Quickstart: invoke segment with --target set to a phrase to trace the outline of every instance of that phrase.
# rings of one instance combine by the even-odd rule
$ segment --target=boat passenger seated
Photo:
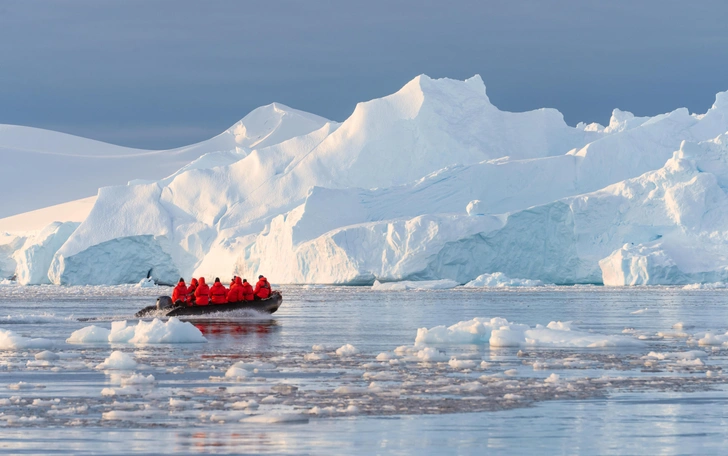
[[[210,297],[210,301],[214,304],[223,304],[227,303],[227,299],[228,291],[221,282],[219,278],[216,278],[214,283],[209,292]]]
[[[188,300],[187,301],[189,305],[193,305],[197,302],[196,301],[195,291],[199,284],[197,279],[196,278],[192,278],[190,284],[190,285],[187,291],[187,296]]]
[[[195,291],[195,305],[204,306],[209,304],[210,288],[205,282],[205,277],[200,277],[198,286]]]
[[[243,301],[252,301],[255,299],[254,290],[251,284],[249,283],[248,283],[247,279],[243,279],[241,287],[242,287],[242,293]]]
[[[254,290],[254,294],[256,299],[266,299],[270,296],[271,290],[270,284],[267,280],[263,275],[259,275],[259,279]]]
[[[243,301],[243,291],[242,282],[241,278],[236,276],[234,282],[231,286],[228,295],[228,303],[234,303],[238,302]]]
[[[172,300],[175,304],[179,303],[184,304],[187,302],[187,295],[188,289],[183,278],[180,278],[178,284],[174,289],[172,295]]]

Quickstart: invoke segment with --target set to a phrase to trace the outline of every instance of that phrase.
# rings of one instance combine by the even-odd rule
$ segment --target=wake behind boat
[[[248,309],[271,314],[277,311],[283,301],[282,294],[278,291],[273,291],[268,298],[255,300],[230,303],[199,305],[186,305],[182,303],[172,301],[172,298],[168,296],[160,296],[157,300],[156,304],[145,308],[136,313],[135,317],[139,318],[150,317],[161,317],[184,316],[212,314],[222,312],[227,312],[244,309]]]

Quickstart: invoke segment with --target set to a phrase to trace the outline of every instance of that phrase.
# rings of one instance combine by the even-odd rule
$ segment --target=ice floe
[[[111,330],[95,326],[89,326],[73,332],[65,342],[79,344],[108,343],[125,343],[138,345],[151,344],[194,343],[203,343],[208,341],[195,326],[188,322],[183,322],[173,316],[165,322],[156,318],[150,321],[139,320],[136,326],[128,326],[126,321],[112,321]]]

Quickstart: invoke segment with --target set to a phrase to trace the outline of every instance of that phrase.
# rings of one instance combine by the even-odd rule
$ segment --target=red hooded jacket
[[[227,299],[228,291],[220,282],[215,282],[211,288],[209,293],[210,295],[210,299],[213,304],[222,304],[227,303]]]
[[[180,280],[177,285],[173,290],[172,299],[173,302],[180,301],[186,303],[187,301],[187,291],[188,289],[184,281]]]
[[[233,303],[242,301],[243,299],[242,279],[240,277],[236,277],[235,282],[231,285],[230,290],[228,294],[228,302]]]
[[[209,305],[209,300],[210,288],[205,282],[204,277],[200,277],[199,284],[194,292],[196,300],[196,305]]]
[[[254,291],[254,295],[262,299],[265,299],[269,297],[271,292],[271,288],[270,285],[265,277],[262,277],[257,283]]]
[[[192,278],[190,284],[190,285],[187,290],[187,292],[188,302],[192,303],[196,301],[195,296],[195,291],[198,286],[198,281],[196,278]]]
[[[246,281],[242,283],[242,292],[243,300],[246,301],[250,301],[254,300],[255,295],[254,294],[254,290],[251,284]]]

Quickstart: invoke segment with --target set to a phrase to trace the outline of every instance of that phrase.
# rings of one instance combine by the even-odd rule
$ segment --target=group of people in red
[[[203,276],[198,279],[192,278],[189,287],[187,287],[183,278],[180,279],[172,294],[172,301],[176,303],[178,301],[188,305],[197,305],[220,304],[242,302],[268,298],[271,293],[271,287],[265,276],[261,275],[254,289],[246,279],[235,276],[232,280],[228,289],[221,283],[219,278],[216,278],[211,288],[207,285]]]

